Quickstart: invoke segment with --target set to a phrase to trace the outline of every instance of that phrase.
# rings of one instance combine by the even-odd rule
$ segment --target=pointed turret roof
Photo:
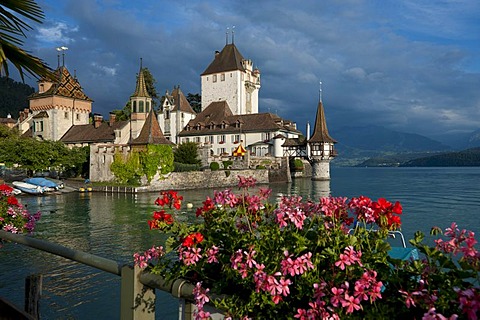
[[[140,64],[140,69],[137,78],[136,87],[135,91],[132,95],[132,97],[146,97],[150,98],[150,95],[149,95],[146,87],[144,74],[144,70],[142,67],[142,61]]]
[[[310,138],[308,142],[325,143],[336,143],[337,141],[330,136],[328,132],[324,110],[322,101],[320,100],[318,104],[316,118],[315,123],[314,132],[311,138]]]
[[[228,71],[232,71],[236,70],[245,71],[242,62],[244,59],[240,52],[238,50],[234,43],[225,45],[221,52],[216,53],[215,57],[213,61],[206,69],[201,75],[205,75],[224,72]]]
[[[158,144],[174,144],[174,143],[165,138],[162,131],[160,127],[156,116],[152,108],[149,113],[140,133],[138,137],[131,142],[132,145],[137,145]]]
[[[170,95],[166,98],[173,99],[170,103],[174,105],[173,111],[177,111],[177,110],[188,113],[195,114],[197,113],[192,109],[192,108],[190,104],[180,88],[180,86],[176,86]]]
[[[29,99],[35,99],[43,97],[56,96],[60,96],[88,101],[92,101],[83,91],[83,90],[77,79],[73,77],[65,66],[61,66],[54,72],[56,79],[53,84],[49,89],[44,92],[40,93],[35,93],[30,96]],[[46,81],[43,78],[42,81]]]

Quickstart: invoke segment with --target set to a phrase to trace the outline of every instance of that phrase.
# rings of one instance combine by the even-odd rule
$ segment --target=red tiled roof
[[[226,101],[211,102],[212,103],[187,124],[187,128],[180,132],[178,136],[194,136],[210,134],[250,132],[255,132],[276,131],[280,130],[298,133],[301,133],[292,126],[290,121],[283,119],[276,115],[269,113],[264,113],[241,115],[234,115],[228,105]]]
[[[111,142],[113,143],[115,139],[115,135],[114,131],[117,129],[121,129],[125,126],[128,125],[129,121],[116,121],[110,126],[107,122],[101,123],[99,127],[95,128],[94,124],[79,125],[75,125],[70,128],[64,135],[60,140],[65,143],[92,143]]]
[[[88,101],[92,101],[83,91],[83,90],[77,79],[71,76],[71,75],[65,66],[63,66],[54,71],[57,79],[57,80],[47,91],[40,93],[35,93],[30,96],[29,99],[35,99],[48,96],[54,96],[54,95],[84,100]]]
[[[317,109],[317,111],[315,123],[314,132],[312,136],[308,141],[309,142],[326,143],[336,143],[337,141],[330,136],[328,132],[326,121],[326,118],[324,113],[323,102],[319,101]]]
[[[213,61],[205,70],[201,75],[204,75],[236,70],[245,71],[241,61],[245,60],[234,44],[227,44],[220,53],[216,54]]]
[[[190,104],[180,88],[180,86],[175,86],[171,94],[166,96],[167,99],[170,99],[170,103],[175,106],[174,107],[172,111],[176,111],[179,110],[182,112],[193,114],[197,114],[196,113],[192,108]]]
[[[138,137],[131,142],[132,145],[137,145],[158,144],[174,144],[174,143],[165,138],[162,131],[160,127],[156,116],[152,108]]]

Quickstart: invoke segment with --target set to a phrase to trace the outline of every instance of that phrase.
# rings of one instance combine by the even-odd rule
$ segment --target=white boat
[[[25,193],[32,194],[42,194],[44,193],[44,189],[43,187],[28,183],[20,181],[16,181],[12,182],[12,184],[15,188]]]

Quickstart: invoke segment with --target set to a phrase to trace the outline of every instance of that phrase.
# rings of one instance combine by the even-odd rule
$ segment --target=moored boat
[[[58,185],[54,182],[48,179],[41,177],[34,177],[32,178],[28,178],[24,179],[24,182],[38,186],[43,187],[46,192],[54,191],[59,189]]]
[[[12,184],[15,188],[25,193],[34,194],[43,194],[44,192],[44,188],[40,186],[24,182],[20,181],[16,181],[12,182]]]

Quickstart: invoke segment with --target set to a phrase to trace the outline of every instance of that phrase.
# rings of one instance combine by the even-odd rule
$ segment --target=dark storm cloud
[[[480,4],[472,0],[438,3],[427,1],[384,1],[376,3],[358,0],[344,1],[259,1],[254,3],[233,1],[93,1],[66,1],[59,4],[46,0],[40,3],[45,10],[46,23],[27,40],[36,53],[55,66],[57,62],[55,46],[68,45],[66,56],[67,66],[71,71],[75,70],[86,93],[93,99],[95,112],[106,114],[113,109],[122,107],[133,91],[140,56],[157,80],[157,91],[161,94],[179,84],[185,93],[200,91],[200,74],[213,59],[213,53],[225,46],[225,28],[235,26],[235,43],[246,59],[251,59],[261,72],[260,111],[276,112],[281,116],[298,122],[299,129],[304,130],[306,121],[313,122],[318,101],[319,81],[323,83],[323,99],[330,128],[352,125],[383,125],[399,130],[434,136],[447,132],[472,131],[480,127],[480,46],[480,26],[475,18],[480,11]]]

